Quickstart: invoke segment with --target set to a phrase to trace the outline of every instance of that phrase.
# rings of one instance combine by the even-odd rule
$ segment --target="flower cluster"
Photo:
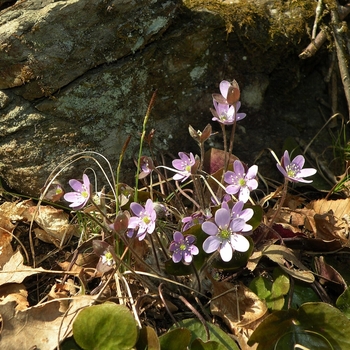
[[[258,165],[253,165],[249,168],[237,158],[232,165],[232,170],[226,170],[223,175],[222,182],[225,186],[225,193],[220,202],[210,190],[214,203],[205,208],[193,201],[200,208],[189,216],[183,218],[181,231],[173,230],[173,238],[169,245],[169,252],[174,263],[182,262],[186,265],[192,264],[195,255],[200,254],[200,249],[196,246],[197,234],[209,236],[202,239],[202,250],[208,254],[218,252],[224,262],[232,261],[234,251],[247,252],[251,244],[246,236],[252,234],[253,226],[249,223],[254,214],[253,208],[245,207],[250,197],[251,191],[258,189]],[[157,220],[163,219],[168,213],[166,206],[148,199],[144,206],[136,201],[130,204],[130,210],[120,211],[116,216],[114,223],[108,226],[118,235],[125,235],[130,239],[138,238],[140,242],[155,231]],[[246,117],[246,113],[238,113],[240,106],[240,90],[238,84],[234,79],[231,83],[225,80],[220,83],[220,94],[213,94],[212,120],[217,121],[223,125],[231,125]],[[316,170],[312,168],[303,168],[306,160],[302,155],[298,155],[291,161],[287,150],[277,167],[287,181],[308,183],[312,182],[303,178],[316,174]],[[173,168],[167,168],[175,172],[173,180],[183,182],[197,173],[197,168],[202,169],[203,161],[192,153],[178,152],[179,158],[172,161]],[[82,182],[73,178],[68,182],[74,191],[65,194],[64,199],[70,202],[69,206],[76,210],[82,209],[88,202],[91,195],[90,182],[88,176],[84,173]],[[99,266],[101,271],[106,271],[114,266],[118,258],[112,246],[104,241],[95,240],[94,247],[95,253],[100,256]],[[190,135],[197,141],[201,148],[201,155],[203,159],[204,142],[213,134],[209,123],[202,132],[196,131],[190,126]],[[137,179],[143,179],[157,169],[149,156],[141,156],[140,161],[140,173]],[[185,184],[181,187],[176,183],[178,191],[191,201],[191,196],[181,192]],[[99,202],[93,200],[89,201],[96,206],[100,206],[104,199],[102,195]],[[194,193],[199,183],[195,182],[193,189],[189,189],[188,193]],[[119,203],[121,207],[128,202],[128,197],[124,203]],[[60,188],[60,196],[64,191]],[[222,206],[217,209],[218,203]]]

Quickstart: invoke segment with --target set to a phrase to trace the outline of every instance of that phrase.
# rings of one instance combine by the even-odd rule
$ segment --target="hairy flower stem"
[[[192,260],[191,265],[191,266],[194,272],[197,282],[198,287],[198,291],[200,294],[201,290],[201,283],[199,275],[197,270]]]
[[[225,172],[227,171],[231,154],[232,154],[234,139],[236,128],[236,117],[235,119],[232,128],[231,132],[230,141],[228,152],[229,156],[228,155],[228,159],[225,163]]]
[[[226,134],[225,125],[220,123],[222,130],[223,135],[224,151],[224,163],[222,176],[220,182],[223,186],[224,184],[224,176],[225,172],[226,164],[228,164],[230,157],[228,157],[227,146],[227,138]],[[220,185],[217,191],[217,197],[220,198],[222,197],[222,189]]]
[[[119,210],[119,197],[118,199],[119,193],[119,178],[121,167],[122,161],[126,150],[131,138],[131,135],[129,135],[123,146],[119,159],[117,168],[116,173],[116,184],[115,188],[116,196],[116,215],[118,214]]]
[[[191,175],[191,179],[192,178],[195,191],[196,198],[198,199],[200,209],[204,211],[205,207],[206,207],[205,204],[203,193],[203,189],[201,184],[199,180],[199,177],[195,175]]]
[[[282,190],[282,194],[276,210],[273,216],[268,225],[268,228],[272,228],[272,227],[282,208],[287,194],[288,184],[289,181],[286,177],[284,183]]]
[[[150,114],[152,108],[154,104],[157,90],[156,89],[153,93],[153,94],[149,103],[147,111],[145,117],[144,116],[143,127],[140,142],[139,152],[137,165],[137,169],[135,177],[135,185],[134,202],[138,202],[138,186],[139,176],[141,165],[141,158],[142,154],[143,144],[146,134],[146,127]]]

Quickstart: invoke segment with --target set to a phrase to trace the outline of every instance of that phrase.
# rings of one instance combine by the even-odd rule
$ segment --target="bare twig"
[[[318,34],[303,51],[304,52],[300,53],[299,58],[304,59],[312,57],[318,50],[323,44],[326,41],[327,37],[325,30],[321,30]],[[350,2],[343,6],[338,6],[338,12],[340,20],[343,20],[350,12]]]
[[[342,34],[346,32],[346,27],[347,29],[346,23],[342,23],[339,15],[336,9],[331,8],[330,10],[331,16],[333,33],[336,50],[337,54],[338,62],[339,69],[341,77],[346,98],[348,106],[348,117],[350,121],[350,85],[348,64],[347,57],[348,53],[345,52],[346,44]],[[349,7],[350,9],[350,5],[348,3]]]
[[[318,0],[318,2],[315,13],[315,19],[312,32],[312,40],[314,40],[316,36],[317,27],[322,11],[323,0]]]

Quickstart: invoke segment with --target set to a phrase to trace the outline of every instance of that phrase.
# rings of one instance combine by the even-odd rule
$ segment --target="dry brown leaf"
[[[264,248],[262,252],[266,256],[271,260],[278,264],[283,270],[293,277],[308,283],[313,283],[315,279],[313,273],[297,258],[292,250],[284,246],[278,245],[269,245]],[[298,269],[293,268],[297,267]]]
[[[310,232],[315,233],[316,231],[316,227],[314,218],[315,212],[313,209],[306,208],[298,209],[282,208],[275,221],[275,223],[281,224],[285,228],[287,228],[294,233],[298,233],[306,230]]]
[[[0,271],[5,264],[10,258],[13,254],[13,250],[11,244],[12,236],[6,232],[1,232],[0,230]]]
[[[94,296],[81,296],[71,299],[68,311],[65,313],[59,312],[60,302],[56,301],[47,302],[47,303],[32,307],[25,310],[16,312],[15,308],[16,302],[10,302],[0,306],[0,315],[3,321],[3,326],[1,334],[1,349],[43,349],[47,350],[56,349],[58,342],[64,340],[67,336],[71,335],[72,323],[78,312],[83,308],[90,305],[94,301]]]
[[[6,263],[5,263],[0,271],[0,286],[9,283],[22,283],[25,278],[34,274],[45,272],[51,272],[41,268],[34,268],[24,265],[23,264],[23,257],[19,251],[18,251],[12,255]]]
[[[345,199],[333,200],[327,200],[323,199],[312,202],[309,205],[310,208],[313,208],[316,214],[315,216],[316,228],[316,237],[326,240],[339,239],[345,244],[348,243],[350,220],[350,197]]]
[[[27,299],[28,293],[24,285],[15,283],[11,283],[1,286],[0,287],[0,303],[2,304],[6,304],[7,302],[14,301],[16,302],[16,311],[23,310],[29,307],[29,303]]]
[[[47,243],[52,243],[56,245],[56,246],[60,246],[70,239],[76,230],[75,226],[69,223],[69,215],[62,210],[49,206],[41,206],[38,208],[33,206],[27,210],[26,214],[28,219],[32,220],[34,217],[34,221],[42,228],[34,230],[35,233],[39,239]]]
[[[223,320],[234,334],[238,334],[241,328],[255,329],[255,328],[267,312],[267,307],[265,302],[257,297],[252,291],[241,283],[239,285],[235,285],[228,282],[218,282],[212,279],[211,279],[213,287],[213,295],[210,307],[212,314],[216,315],[223,319]]]
[[[3,231],[12,233],[15,226],[12,222],[17,221],[30,221],[34,220],[41,228],[36,230],[37,237],[41,240],[47,243],[52,243],[58,246],[70,239],[76,230],[75,226],[69,223],[69,215],[60,209],[57,209],[51,206],[42,206],[38,207],[32,200],[27,200],[18,203],[8,202],[3,203],[0,207],[0,234]]]

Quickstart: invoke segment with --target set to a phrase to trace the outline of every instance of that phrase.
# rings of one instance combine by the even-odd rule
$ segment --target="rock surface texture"
[[[115,168],[128,135],[133,136],[126,152],[121,179],[132,183],[134,171],[133,159],[137,154],[143,119],[154,88],[158,90],[147,130],[155,129],[154,146],[157,150],[175,154],[179,151],[197,151],[195,143],[188,136],[188,124],[200,130],[210,121],[211,93],[217,91],[221,79],[236,79],[241,86],[242,98],[241,111],[249,115],[238,125],[235,153],[249,164],[264,147],[277,147],[276,153],[281,154],[285,136],[307,137],[314,134],[323,123],[317,109],[316,97],[327,98],[327,87],[323,80],[319,59],[324,53],[303,62],[297,56],[309,42],[308,29],[313,23],[314,5],[312,1],[205,1],[203,6],[199,1],[157,0],[69,0],[65,1],[43,0],[19,0],[15,2],[0,1],[0,175],[12,190],[36,197],[49,175],[61,161],[78,152],[93,150],[102,153]],[[62,173],[63,183],[70,178],[79,178],[90,163],[83,161],[66,168]],[[219,146],[222,139],[218,136],[211,141],[212,146]]]

